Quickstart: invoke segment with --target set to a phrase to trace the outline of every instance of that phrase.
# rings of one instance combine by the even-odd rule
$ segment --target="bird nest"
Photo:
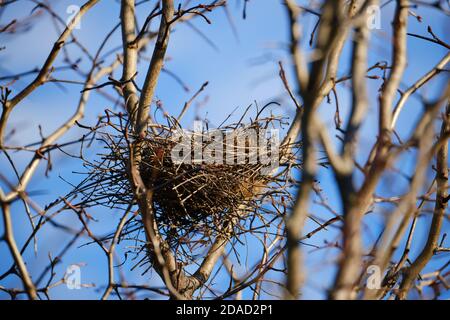
[[[106,151],[101,154],[99,159],[93,162],[84,161],[88,170],[87,177],[73,190],[72,195],[81,195],[80,205],[85,208],[98,205],[114,208],[129,208],[135,205],[136,201],[130,181],[129,167],[130,151],[135,140],[139,139],[139,173],[147,189],[152,191],[152,202],[158,228],[172,246],[178,246],[183,243],[208,243],[219,233],[224,234],[224,226],[227,225],[227,236],[232,238],[236,231],[240,234],[253,230],[256,217],[263,224],[271,223],[262,215],[270,211],[264,203],[275,203],[273,197],[289,199],[290,174],[291,168],[298,165],[297,146],[279,146],[273,136],[267,136],[267,132],[283,123],[283,119],[274,117],[260,118],[245,124],[239,123],[220,127],[212,132],[203,127],[198,131],[184,131],[175,121],[168,126],[160,126],[154,130],[150,130],[144,138],[137,138],[129,134],[129,127],[123,115],[115,115],[115,122],[110,115],[98,126],[92,129]],[[280,210],[271,210],[276,217],[280,218]],[[281,167],[273,167],[273,162]],[[251,221],[247,225],[243,221]],[[229,232],[231,224],[233,232]],[[254,139],[255,132],[258,138]]]
[[[160,223],[176,228],[182,227],[207,221],[209,217],[213,218],[215,225],[233,216],[241,205],[246,204],[253,200],[261,185],[266,178],[259,174],[260,169],[257,165],[197,164],[174,163],[171,157],[173,145],[170,139],[163,138],[148,140],[144,143],[143,158],[140,168],[141,175],[147,187],[153,190],[154,207],[163,213],[159,218]]]

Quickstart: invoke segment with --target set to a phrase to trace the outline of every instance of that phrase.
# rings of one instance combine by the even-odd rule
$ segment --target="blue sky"
[[[177,25],[172,33],[165,67],[182,78],[189,88],[188,93],[166,73],[161,74],[155,96],[169,113],[178,114],[184,103],[206,80],[209,84],[199,101],[208,96],[207,102],[198,109],[199,114],[206,117],[214,124],[218,124],[238,106],[235,117],[240,118],[239,112],[255,101],[261,104],[282,97],[282,104],[273,112],[293,116],[294,106],[287,98],[278,75],[278,60],[283,61],[286,70],[290,75],[289,61],[285,50],[288,38],[285,12],[280,0],[253,0],[248,3],[247,20],[242,19],[242,1],[231,1],[229,7],[238,36],[234,35],[224,11],[219,9],[208,15],[211,25],[198,18],[192,23],[214,42],[216,49],[210,46],[189,26]],[[44,135],[49,133],[74,112],[79,95],[80,85],[68,84],[64,90],[53,84],[47,84],[34,92],[14,110],[10,123],[18,131],[11,141],[23,144],[39,140],[38,124],[42,124]],[[58,35],[50,18],[44,12],[44,16],[28,33],[21,35],[0,35],[0,44],[7,47],[0,52],[0,75],[30,70],[42,64]],[[59,277],[71,263],[83,263],[82,278],[84,283],[96,283],[97,289],[68,290],[64,285],[51,290],[51,298],[97,299],[106,280],[106,258],[95,244],[73,249],[56,269]],[[75,182],[80,178],[71,172],[80,168],[78,161],[53,153],[54,168],[50,177],[45,177],[43,165],[38,171],[28,189],[42,193],[34,199],[41,207],[71,189],[58,175]],[[119,1],[103,0],[81,20],[81,28],[74,33],[78,40],[90,50],[95,51],[106,34],[119,22]],[[321,299],[335,274],[331,264],[338,253],[336,249],[312,251],[309,247],[304,247],[308,281],[304,289],[304,298]],[[403,89],[426,72],[444,56],[446,50],[414,38],[408,38],[408,67],[405,73]],[[29,249],[24,255],[33,276],[37,277],[48,262],[48,253],[55,255],[71,237],[49,226],[39,238],[37,256]],[[369,66],[380,60],[389,60],[390,23],[394,6],[391,2],[381,10],[381,29],[372,32]],[[421,8],[414,11],[424,18],[422,23],[409,16],[409,32],[425,35],[427,24],[433,25],[434,33],[449,41],[449,20],[435,10]],[[377,125],[376,98],[371,101],[368,119],[362,131],[360,160],[365,159]],[[99,235],[108,233],[116,226],[119,216],[115,211],[95,209],[95,218],[99,221],[92,224],[92,230]],[[420,114],[421,102],[413,97],[408,103],[408,111],[401,114],[398,127],[400,136],[405,137]],[[105,108],[112,108],[111,103],[98,95],[91,95],[83,124],[93,124]],[[319,177],[320,185],[329,202],[339,211],[338,195],[331,171],[321,170]],[[20,245],[30,230],[28,221],[21,203],[15,203],[13,207],[15,231]],[[13,18],[28,16],[33,6],[30,1],[22,0],[11,6],[0,19],[1,26]],[[152,273],[141,276],[142,269],[129,270],[133,263],[128,262],[124,268],[129,283],[160,283]],[[419,91],[428,99],[439,94],[443,84],[443,77],[439,77]],[[67,17],[66,8],[72,4],[82,4],[84,1],[66,0],[52,0],[54,10],[63,17]],[[326,124],[333,128],[334,106],[324,103],[320,110]],[[10,266],[11,261],[4,242],[0,242],[0,273]],[[339,76],[347,74],[350,66],[350,47],[347,43],[342,56]],[[316,244],[335,240],[336,233],[332,228],[326,233],[319,233],[311,241]],[[378,217],[369,217],[366,222],[374,238],[383,221]],[[348,113],[349,92],[341,89],[338,93],[343,114]],[[156,1],[150,1],[137,9],[140,25]],[[411,172],[414,164],[412,154],[399,160],[400,167],[406,172]],[[305,39],[309,39],[309,33],[317,20],[314,16],[303,19]],[[12,154],[21,171],[26,164],[29,154]],[[60,222],[79,227],[72,214],[68,212],[59,217]],[[331,215],[319,206],[313,205],[310,212],[327,220]],[[372,79],[368,82],[370,95],[375,98],[381,81]],[[115,32],[104,52],[120,45],[120,32]],[[137,82],[142,83],[147,67],[147,62],[139,64]],[[0,163],[2,173],[15,181],[3,156]],[[23,88],[32,78],[27,76],[11,86],[15,91]],[[183,125],[189,128],[196,113],[194,108],[184,119]],[[62,141],[79,136],[82,129],[73,128]],[[73,76],[67,72],[57,72],[54,76],[62,80]],[[16,278],[9,277],[4,285],[20,285]],[[82,56],[79,50],[69,45],[70,52],[75,56]],[[389,185],[381,183],[378,190],[380,194],[388,190]],[[305,233],[317,226],[308,220]],[[445,263],[445,258],[436,258],[438,265]],[[63,62],[60,56],[54,66],[60,66]],[[413,255],[420,250],[419,246],[413,249]],[[237,270],[245,270],[245,266],[237,266]],[[113,75],[120,79],[120,70]],[[82,62],[79,67],[86,68],[87,64]],[[151,57],[150,49],[144,56]],[[396,181],[404,188],[405,182]],[[97,150],[92,150],[90,155],[94,156]],[[330,264],[323,264],[324,257]],[[449,231],[447,222],[443,227]],[[0,298],[7,297],[0,292]],[[304,48],[309,49],[305,40]],[[424,224],[418,231],[422,233]],[[127,249],[122,247],[120,253]]]

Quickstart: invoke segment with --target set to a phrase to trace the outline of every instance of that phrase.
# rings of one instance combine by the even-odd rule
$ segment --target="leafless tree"
[[[204,4],[169,0],[154,1],[141,26],[135,10],[149,1],[121,0],[117,24],[99,43],[98,49],[91,53],[74,34],[77,25],[101,0],[87,0],[68,23],[52,7],[51,1],[30,0],[34,8],[27,18],[0,22],[0,33],[9,36],[25,36],[30,27],[43,16],[50,15],[60,35],[40,68],[1,77],[0,151],[7,164],[0,172],[3,241],[13,261],[11,266],[1,264],[0,289],[12,298],[50,299],[52,289],[66,282],[54,269],[77,242],[83,241],[100,248],[107,258],[108,283],[102,289],[101,297],[136,298],[137,293],[144,292],[173,299],[238,298],[247,290],[255,300],[271,295],[264,290],[266,285],[276,286],[279,298],[298,299],[309,274],[304,266],[306,245],[312,245],[317,250],[338,251],[329,262],[337,271],[328,293],[328,299],[404,299],[418,296],[438,298],[449,289],[450,269],[449,248],[445,246],[448,224],[448,140],[450,133],[450,84],[448,80],[449,46],[429,25],[421,35],[409,32],[408,21],[422,19],[415,11],[426,6],[448,19],[449,3],[401,0],[380,3],[374,0],[299,1],[285,0],[280,3],[286,13],[289,41],[286,59],[272,62],[277,66],[284,91],[280,100],[247,109],[238,122],[218,126],[221,131],[243,127],[258,131],[272,126],[285,129],[286,133],[280,144],[280,167],[263,177],[256,173],[262,167],[251,164],[232,167],[207,164],[176,166],[169,161],[174,132],[179,129],[181,119],[208,86],[206,81],[186,103],[178,115],[169,115],[155,98],[159,76],[164,71],[184,86],[182,78],[165,68],[166,50],[172,43],[171,32],[175,26],[199,19],[209,25],[211,12],[222,9],[230,16],[228,0],[214,0]],[[82,86],[74,114],[51,133],[42,133],[35,144],[14,144],[14,137],[21,129],[11,127],[11,115],[16,107],[48,83]],[[46,166],[46,173],[52,174],[54,152],[76,159],[86,168],[86,178],[76,183],[69,194],[55,194],[56,200],[41,207],[28,188],[39,167]],[[31,272],[23,256],[39,238],[45,237],[49,225],[66,233],[68,242],[40,273]],[[140,267],[154,270],[163,286],[127,283],[125,271],[116,264],[118,245],[127,241],[134,241]],[[388,5],[394,6],[391,34],[383,45],[390,54],[371,66],[373,19]],[[405,78],[410,41],[442,48],[444,53],[439,61],[430,56],[428,72]],[[90,229],[99,207],[108,207],[121,213],[117,227],[106,235],[98,235]],[[262,244],[261,255],[243,272],[236,271],[235,262],[247,236]],[[117,107],[100,113],[96,123],[82,123],[91,95],[99,95]],[[399,120],[408,110],[411,99],[417,98],[423,106],[419,119],[409,122],[406,135],[398,132]],[[14,231],[19,213],[10,209],[17,202],[22,203],[32,231],[19,241]],[[336,201],[330,202],[318,179],[322,172],[330,172],[337,187]],[[266,112],[272,103],[290,105],[295,114],[292,119]],[[62,223],[57,218],[64,212],[73,212],[80,224],[78,228]],[[122,45],[105,54],[105,47],[117,31],[121,33]],[[427,98],[420,90],[430,85],[439,86],[439,97]],[[5,281],[14,275],[21,280],[22,288],[8,287]],[[0,1],[0,15],[16,5],[16,1]],[[91,160],[83,154],[92,146],[104,148]],[[328,235],[331,227],[336,231],[325,244],[313,240],[320,234]],[[307,18],[317,22],[309,35],[305,34],[303,22]],[[244,17],[257,2],[239,1]],[[366,138],[363,126],[377,121],[376,131]],[[375,229],[367,225],[375,215],[382,220],[382,228]],[[83,54],[83,68],[72,54],[69,45]],[[81,136],[63,140],[74,127],[84,132]],[[25,167],[17,164],[19,155],[32,155]],[[406,158],[415,167],[405,174],[401,167]],[[165,124],[151,116],[157,111],[162,111]],[[317,207],[323,208],[332,218],[313,212]],[[339,101],[346,92],[352,97],[344,105]],[[23,88],[16,90],[16,80],[28,82]],[[345,72],[343,57],[349,60],[350,72]],[[137,79],[137,73],[146,73],[141,84]],[[370,89],[374,82],[379,82],[377,93]],[[62,55],[64,66],[54,66]],[[334,126],[329,125],[327,114],[334,118]],[[318,225],[311,230],[307,221],[312,221]],[[209,40],[195,26],[194,31]],[[151,58],[145,58],[144,51],[151,52]],[[248,121],[244,116],[255,111]],[[344,55],[345,47],[352,52]],[[217,280],[221,276],[230,280]]]

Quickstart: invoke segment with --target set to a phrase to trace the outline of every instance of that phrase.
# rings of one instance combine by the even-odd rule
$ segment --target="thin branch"
[[[139,135],[145,134],[148,122],[150,108],[160,73],[163,66],[164,59],[169,40],[170,30],[170,21],[172,20],[174,13],[174,9],[173,0],[162,0],[162,13],[159,31],[155,46],[149,67],[142,90],[137,111],[136,128]]]

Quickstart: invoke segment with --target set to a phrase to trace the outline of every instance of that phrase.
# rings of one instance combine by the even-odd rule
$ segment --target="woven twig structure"
[[[199,136],[209,136],[210,130],[203,129],[199,132],[183,131],[174,120],[171,126],[161,126],[154,130],[150,130],[146,137],[141,138],[139,154],[140,160],[140,174],[147,188],[153,190],[153,203],[159,231],[172,247],[186,246],[192,249],[197,243],[208,244],[227,224],[227,236],[231,237],[254,231],[257,220],[260,227],[269,227],[270,222],[281,217],[283,213],[270,207],[275,206],[281,199],[284,203],[291,198],[291,168],[298,166],[298,145],[276,146],[276,154],[270,149],[273,139],[261,133],[282,123],[282,119],[274,117],[253,120],[248,124],[237,123],[217,128],[213,139],[198,139]],[[80,205],[85,208],[98,205],[123,209],[135,205],[128,169],[131,143],[136,138],[129,134],[127,120],[121,115],[116,115],[115,125],[111,116],[95,129],[97,138],[103,145],[106,152],[99,154],[100,158],[92,162],[85,162],[88,172],[87,177],[73,190],[72,195],[81,195]],[[261,163],[260,154],[263,149],[266,157],[276,157],[276,163],[282,165],[277,169],[267,170],[268,164]],[[180,159],[174,159],[175,150],[184,141],[192,149]],[[195,150],[203,153],[209,150],[209,154],[215,159],[222,157],[223,161],[212,161],[196,157]],[[255,142],[250,136],[239,142],[249,132],[256,133],[260,139]],[[223,139],[217,139],[217,135],[223,135]],[[230,234],[230,222],[234,231]],[[215,147],[211,153],[211,147],[215,142]],[[135,224],[133,231],[140,226]]]

